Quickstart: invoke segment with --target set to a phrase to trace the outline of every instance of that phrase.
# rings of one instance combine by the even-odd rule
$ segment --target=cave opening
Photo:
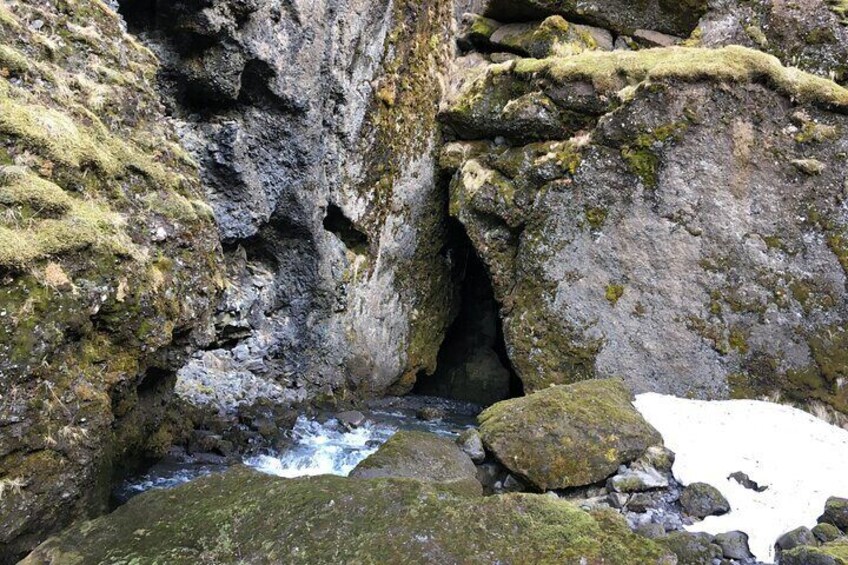
[[[118,0],[119,12],[126,22],[128,31],[133,34],[138,34],[153,29],[155,26],[157,14],[157,0]]]
[[[338,237],[348,250],[360,255],[367,254],[369,245],[367,235],[358,229],[353,222],[344,213],[341,208],[333,204],[328,204],[327,211],[323,223],[324,228]]]
[[[508,357],[500,314],[500,305],[496,299],[488,271],[462,228],[457,226],[455,239],[458,243],[451,251],[458,261],[460,292],[460,308],[457,316],[449,328],[438,354],[436,371],[431,375],[419,374],[413,393],[448,398],[487,406],[506,399],[523,395],[523,386]]]

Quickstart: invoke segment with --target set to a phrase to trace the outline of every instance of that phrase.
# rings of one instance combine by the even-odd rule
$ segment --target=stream
[[[345,476],[360,462],[373,453],[396,432],[402,430],[416,430],[454,437],[464,429],[474,425],[479,406],[435,397],[410,396],[406,397],[388,397],[371,401],[360,410],[366,418],[365,424],[349,430],[336,419],[334,413],[301,414],[290,432],[291,444],[285,449],[278,452],[271,451],[243,458],[241,462],[262,472],[288,478],[326,474]],[[129,477],[114,489],[113,498],[119,505],[147,490],[171,488],[200,477],[227,470],[228,464],[211,463],[200,458],[181,458],[167,457],[140,474]],[[416,414],[424,407],[436,408],[442,415],[440,419],[422,420]]]

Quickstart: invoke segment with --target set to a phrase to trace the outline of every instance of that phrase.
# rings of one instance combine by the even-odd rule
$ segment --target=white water
[[[831,496],[848,497],[848,431],[838,428],[797,409],[767,402],[742,400],[724,401],[696,401],[649,393],[637,396],[635,406],[662,435],[666,446],[677,454],[672,472],[681,483],[705,482],[718,488],[730,502],[731,512],[723,516],[713,516],[686,528],[712,534],[738,530],[748,533],[751,552],[762,561],[773,562],[774,543],[781,534],[800,526],[812,527],[823,511],[826,500]],[[736,471],[743,471],[754,481],[769,488],[760,493],[745,488],[727,476]]]
[[[346,476],[357,464],[376,451],[378,447],[397,431],[395,427],[385,424],[370,422],[352,431],[345,430],[333,420],[323,423],[300,416],[292,430],[294,445],[284,453],[277,456],[261,455],[245,460],[246,464],[266,473],[288,478],[326,474]]]

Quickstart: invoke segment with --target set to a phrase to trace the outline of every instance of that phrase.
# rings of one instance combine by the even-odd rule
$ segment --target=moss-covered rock
[[[680,496],[680,503],[684,511],[689,515],[699,519],[702,519],[708,516],[725,514],[730,511],[730,506],[728,502],[718,489],[706,483],[693,483],[686,486],[683,490]]]
[[[677,558],[678,565],[711,565],[715,559],[721,558],[722,552],[720,547],[712,543],[712,537],[708,534],[684,532],[671,532],[667,537],[656,539],[656,543],[670,550]]]
[[[557,489],[591,484],[605,479],[616,472],[619,466],[637,459],[652,445],[662,443],[662,437],[641,416],[631,404],[631,395],[621,381],[610,379],[585,381],[568,386],[553,386],[523,397],[501,402],[485,410],[479,417],[481,436],[486,447],[511,471],[525,477],[541,490]]]
[[[454,441],[431,433],[414,431],[400,431],[395,434],[374,453],[358,464],[348,476],[355,478],[407,478],[430,482],[449,483],[454,490],[471,494],[482,494],[482,486],[476,477],[476,468],[469,456],[464,453]]]
[[[848,534],[848,499],[836,497],[831,497],[826,502],[824,513],[818,519],[818,523],[830,524],[838,528],[844,533]]]
[[[25,565],[110,562],[171,563],[223,562],[336,564],[341,563],[562,563],[567,565],[613,563],[641,565],[664,563],[665,552],[651,541],[631,533],[621,518],[610,512],[585,513],[569,503],[542,496],[521,494],[487,497],[463,497],[437,486],[406,479],[377,479],[359,480],[328,476],[288,480],[269,476],[244,468],[238,468],[167,491],[151,492],[135,498],[112,514],[77,526],[42,545],[24,561]]]
[[[823,544],[818,547],[803,546],[780,553],[780,563],[783,565],[848,565],[848,540],[844,539]]]
[[[154,90],[157,58],[124,33],[119,17],[98,0],[65,0],[54,2],[5,2],[0,9],[0,309],[0,423],[0,485],[16,485],[0,497],[0,563],[13,558],[71,520],[105,510],[113,461],[125,456],[161,453],[163,432],[151,443],[163,416],[162,402],[173,383],[171,376],[187,346],[205,341],[200,331],[223,283],[219,274],[219,246],[210,208],[203,201],[196,167],[183,150]]]

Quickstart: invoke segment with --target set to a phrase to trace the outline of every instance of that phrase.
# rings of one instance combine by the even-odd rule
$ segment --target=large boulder
[[[651,446],[663,442],[659,433],[644,420],[631,403],[631,394],[620,380],[609,379],[586,381],[566,386],[553,386],[526,396],[497,403],[479,415],[480,434],[485,445],[510,471],[524,477],[541,490],[557,489],[592,484],[603,480],[615,473],[619,466],[637,459]]]
[[[836,497],[830,497],[826,502],[824,513],[818,519],[818,523],[830,524],[838,528],[844,533],[848,534],[848,499]]]
[[[452,483],[456,489],[473,494],[482,494],[482,486],[476,476],[476,467],[468,455],[451,439],[426,432],[412,431],[400,431],[395,434],[374,453],[359,463],[348,476],[356,478],[409,478],[429,482]]]
[[[634,392],[652,391],[699,398],[754,397],[778,392],[787,401],[823,403],[848,412],[848,389],[839,385],[848,373],[845,351],[848,318],[846,221],[841,209],[847,193],[840,163],[848,141],[848,91],[831,81],[782,66],[774,57],[746,48],[699,49],[676,47],[627,52],[587,52],[570,57],[540,60],[523,59],[491,66],[447,102],[442,118],[458,140],[444,150],[458,157],[451,187],[451,213],[460,220],[488,268],[502,311],[506,344],[512,364],[528,391],[588,378],[622,376]]]
[[[848,541],[844,539],[824,544],[819,547],[802,546],[789,551],[782,552],[780,555],[780,561],[781,565],[848,565]]]
[[[121,19],[98,0],[39,2],[11,0],[0,7],[0,291],[0,559],[7,563],[71,521],[107,510],[110,482],[117,463],[163,455],[176,431],[165,421],[165,404],[174,384],[174,375],[190,350],[211,341],[207,325],[223,284],[219,244],[211,210],[203,199],[196,167],[183,149],[155,91],[156,57],[123,32]]]
[[[727,500],[718,489],[706,483],[697,482],[687,485],[683,490],[680,496],[680,503],[684,511],[687,514],[698,519],[702,519],[708,516],[727,514],[731,509]]]
[[[228,562],[312,564],[363,563],[469,564],[512,563],[625,563],[637,565],[668,563],[666,553],[651,541],[631,533],[622,519],[611,512],[585,513],[569,503],[539,495],[517,494],[487,497],[461,497],[441,487],[406,479],[381,479],[359,480],[329,476],[288,480],[257,473],[245,468],[235,468],[221,475],[207,477],[169,491],[153,491],[135,498],[112,514],[75,527],[41,545],[21,565],[42,564],[140,562],[174,563]]]

